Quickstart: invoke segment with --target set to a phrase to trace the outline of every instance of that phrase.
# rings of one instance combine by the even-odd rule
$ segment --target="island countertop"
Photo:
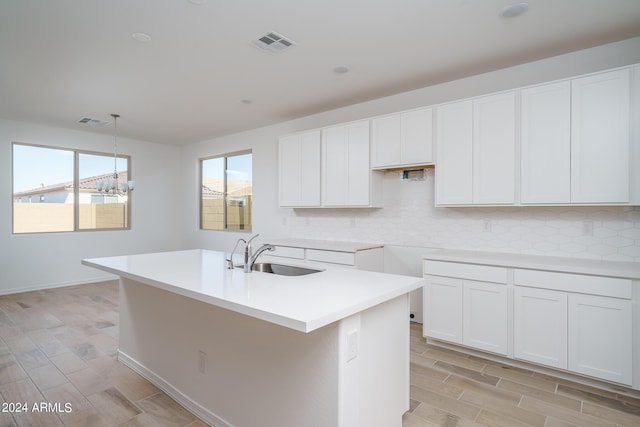
[[[242,269],[227,269],[225,261],[226,253],[214,251],[197,249],[191,250],[88,259],[82,260],[82,264],[216,306],[296,330],[307,333],[417,289],[424,285],[424,279],[417,277],[378,273],[337,267],[327,267],[320,272],[301,276],[285,276],[258,272],[244,273]]]

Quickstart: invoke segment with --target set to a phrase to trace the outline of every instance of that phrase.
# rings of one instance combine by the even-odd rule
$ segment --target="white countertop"
[[[281,239],[266,239],[265,242],[273,245],[300,248],[305,248],[323,250],[342,252],[349,252],[354,253],[358,251],[379,248],[383,248],[383,244],[370,243],[346,241],[323,240],[288,238]]]
[[[640,263],[627,262],[605,261],[557,257],[489,252],[441,249],[423,254],[423,259],[486,265],[530,269],[612,277],[640,280]]]
[[[320,272],[302,276],[284,276],[261,272],[244,273],[242,269],[237,268],[230,270],[226,268],[225,257],[226,253],[206,250],[187,250],[181,251],[99,258],[81,260],[82,264],[210,304],[303,332],[312,331],[422,287],[424,280],[416,277],[377,273],[351,269],[329,267]]]

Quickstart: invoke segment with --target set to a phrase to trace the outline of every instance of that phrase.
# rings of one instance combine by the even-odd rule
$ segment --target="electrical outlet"
[[[583,221],[582,226],[582,235],[585,236],[593,236],[593,232],[594,232],[593,228],[594,226],[593,221],[587,220],[588,221]]]
[[[198,356],[198,372],[202,373],[203,375],[206,371],[206,363],[207,355],[204,351],[200,350],[199,349]]]

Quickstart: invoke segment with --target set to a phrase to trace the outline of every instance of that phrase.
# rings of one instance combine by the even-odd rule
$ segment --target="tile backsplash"
[[[303,209],[287,210],[285,221],[291,237],[378,242],[390,245],[475,250],[622,261],[640,262],[640,207],[500,207],[434,208],[434,169],[427,169],[424,181],[402,181],[398,172],[385,172],[383,181],[384,207],[379,209]]]

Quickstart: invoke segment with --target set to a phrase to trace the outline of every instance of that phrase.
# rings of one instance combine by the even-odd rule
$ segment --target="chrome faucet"
[[[266,250],[272,251],[276,249],[274,246],[267,244],[262,245],[256,252],[254,255],[252,252],[251,241],[260,235],[256,234],[249,239],[245,242],[244,261],[244,273],[251,273],[254,264],[259,255]]]
[[[273,251],[276,249],[275,246],[268,244],[264,244],[256,250],[255,254],[252,255],[249,261],[245,266],[245,273],[249,273],[251,272],[256,261],[259,256],[260,255],[265,251]]]
[[[254,255],[252,252],[251,241],[255,238],[259,236],[257,233],[248,240],[241,238],[237,241],[230,255],[226,260],[228,269],[232,269],[235,267],[244,267],[244,273],[251,273],[254,264],[259,255],[266,250],[272,251],[276,250],[274,246],[269,244],[265,244],[258,248]],[[242,242],[245,244],[244,253],[244,265],[233,265],[233,256],[240,242]]]

